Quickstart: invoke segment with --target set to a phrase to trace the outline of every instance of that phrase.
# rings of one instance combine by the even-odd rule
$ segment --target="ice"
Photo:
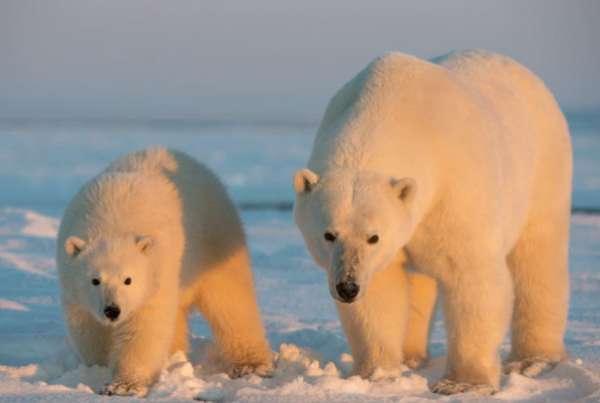
[[[274,202],[294,200],[290,181],[294,170],[304,165],[310,149],[314,126],[273,127],[160,123],[27,123],[0,122],[0,250],[0,402],[54,402],[134,401],[100,396],[94,393],[111,378],[107,368],[82,366],[66,341],[54,261],[56,232],[64,206],[80,185],[120,154],[153,144],[161,144],[185,150],[221,173],[237,202],[262,206]],[[192,350],[188,356],[178,352],[166,364],[157,383],[151,390],[148,401],[190,401],[193,397],[209,401],[278,402],[449,401],[600,401],[600,214],[577,213],[572,216],[571,251],[571,296],[570,317],[566,339],[571,358],[535,379],[513,374],[502,378],[501,392],[486,398],[470,394],[447,398],[432,394],[427,387],[444,373],[446,346],[441,314],[436,315],[431,342],[432,359],[424,368],[415,371],[405,368],[397,373],[379,373],[367,380],[350,375],[352,360],[324,276],[307,253],[288,209],[244,210],[242,214],[252,254],[257,291],[268,336],[276,356],[276,369],[273,378],[245,377],[237,380],[214,371],[208,358],[213,347],[209,329],[198,314],[191,317]],[[600,124],[580,119],[572,123],[575,154],[575,206],[600,208]],[[503,344],[502,355],[508,354],[508,341]]]

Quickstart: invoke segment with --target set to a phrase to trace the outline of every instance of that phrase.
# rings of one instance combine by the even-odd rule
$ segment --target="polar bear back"
[[[481,108],[489,112],[490,120],[495,128],[494,135],[498,140],[498,144],[495,148],[496,153],[501,159],[502,188],[510,190],[514,193],[527,195],[527,205],[523,206],[528,214],[536,210],[532,206],[570,205],[570,184],[572,173],[572,157],[569,131],[567,123],[556,100],[542,80],[524,66],[505,56],[481,50],[455,52],[435,60],[441,66],[449,70],[453,76],[476,94]],[[519,211],[518,198],[514,198],[509,192],[503,192],[499,196],[504,198],[503,204],[507,206],[509,211]],[[555,194],[555,186],[562,186],[565,190],[558,200]]]
[[[117,164],[125,164],[126,156],[86,183],[66,208],[59,232],[59,245],[69,236],[75,235],[89,241],[102,237],[118,236],[124,234],[130,234],[150,236],[159,239],[176,237],[181,238],[180,230],[182,218],[181,203],[176,189],[168,178],[158,170],[152,171],[137,170],[130,166],[126,169],[115,169]],[[63,252],[61,247],[58,252]]]
[[[416,215],[422,215],[441,199],[451,197],[467,206],[466,196],[478,188],[478,196],[469,201],[470,214],[490,214],[483,205],[493,205],[497,215],[510,217],[498,232],[507,244],[513,243],[521,227],[534,206],[540,205],[549,191],[551,178],[561,182],[567,190],[571,172],[570,143],[567,125],[554,98],[538,77],[508,57],[482,51],[465,51],[444,56],[431,62],[400,53],[391,53],[376,59],[340,89],[329,103],[315,139],[308,168],[320,175],[334,171],[371,171],[397,178],[413,177],[418,185]],[[570,192],[565,191],[565,199],[557,202],[567,204]],[[453,202],[447,199],[443,205]]]
[[[195,278],[200,270],[209,269],[212,265],[245,246],[245,238],[238,215],[223,186],[210,170],[182,152],[161,148],[154,148],[129,154],[115,161],[104,171],[85,185],[68,206],[60,228],[58,241],[61,245],[68,236],[75,235],[89,240],[95,237],[128,234],[149,236],[155,239],[158,247],[168,250],[168,255],[174,259],[173,263],[180,271],[180,281],[183,288]],[[64,254],[64,248],[58,248],[59,256]]]
[[[405,147],[409,144],[415,147],[422,143],[431,146],[438,136],[447,145],[453,142],[465,140],[456,137],[467,135],[465,128],[470,128],[479,139],[468,139],[473,146],[503,148],[501,136],[519,136],[507,139],[508,146],[519,152],[530,153],[536,142],[548,140],[536,138],[554,130],[562,142],[568,135],[564,119],[553,96],[536,76],[524,67],[508,57],[490,52],[473,50],[452,53],[435,59],[431,62],[397,52],[387,54],[376,59],[341,88],[330,101],[320,125],[313,147],[309,168],[319,171],[332,167],[353,166],[381,169],[390,164],[387,157],[398,152],[396,146]],[[407,154],[423,155],[407,148]]]

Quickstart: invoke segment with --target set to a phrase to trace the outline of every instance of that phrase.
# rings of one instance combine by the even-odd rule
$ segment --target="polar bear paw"
[[[122,381],[116,381],[109,384],[106,384],[104,388],[99,391],[99,394],[104,395],[132,396],[143,397],[147,395],[149,390],[147,386],[143,384],[139,383]]]
[[[558,363],[557,361],[542,357],[532,357],[520,360],[512,361],[505,364],[504,369],[504,374],[518,373],[531,378],[536,377],[545,372],[552,370]]]
[[[268,378],[272,377],[274,369],[272,364],[260,364],[256,365],[248,364],[243,365],[235,365],[228,371],[228,375],[232,378],[239,378],[244,376],[253,374],[261,377]]]
[[[460,382],[448,379],[442,379],[432,386],[432,392],[435,393],[445,395],[449,395],[461,393],[476,393],[480,395],[490,395],[496,392],[496,390],[492,385],[486,384],[473,384],[464,382]]]

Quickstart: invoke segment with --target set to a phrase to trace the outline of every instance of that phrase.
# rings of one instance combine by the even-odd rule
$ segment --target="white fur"
[[[67,207],[58,234],[57,264],[62,288],[62,300],[70,337],[85,365],[109,365],[113,371],[113,382],[103,391],[107,393],[144,395],[158,374],[169,354],[178,350],[187,350],[187,314],[194,305],[202,312],[211,326],[226,369],[235,376],[252,370],[265,375],[271,369],[271,357],[256,303],[248,253],[241,223],[233,205],[219,181],[209,170],[183,153],[158,148],[132,153],[118,160],[84,186]],[[118,305],[122,313],[115,322],[109,321],[103,311],[107,305]],[[92,285],[92,279],[99,279],[100,285]],[[127,278],[131,279],[130,286],[124,283]]]
[[[499,346],[512,318],[512,360],[526,364],[519,366],[523,371],[532,360],[555,362],[565,356],[563,341],[568,303],[568,273],[567,264],[572,162],[568,127],[552,95],[535,75],[508,57],[480,51],[466,51],[440,58],[433,63],[396,53],[376,59],[347,84],[331,99],[316,138],[307,169],[299,171],[293,181],[297,194],[294,217],[316,262],[327,270],[331,294],[338,300],[335,283],[352,277],[361,288],[357,301],[351,304],[337,303],[356,362],[355,371],[366,377],[378,366],[395,368],[404,360],[422,359],[436,286],[425,276],[433,277],[441,287],[448,338],[448,365],[445,379],[432,389],[441,393],[454,393],[467,390],[490,391],[498,389],[500,374]],[[404,284],[402,257],[405,253],[412,268],[426,275]],[[324,240],[326,230],[338,235],[334,243]],[[378,233],[380,242],[369,245],[367,238]],[[405,309],[408,292],[412,315]]]

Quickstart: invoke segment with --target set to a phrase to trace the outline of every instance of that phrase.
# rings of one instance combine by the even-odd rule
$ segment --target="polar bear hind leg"
[[[189,308],[183,307],[179,307],[175,324],[175,330],[171,350],[171,354],[180,351],[184,353],[187,353],[189,349],[188,330],[188,320]]]
[[[255,296],[249,260],[246,249],[242,248],[221,262],[215,263],[214,267],[207,268],[198,276],[197,283],[195,304],[210,326],[223,363],[224,369],[231,377],[237,377],[252,373],[262,376],[270,376],[272,371],[272,353],[265,336]]]
[[[408,317],[408,322],[403,347],[405,364],[411,368],[415,369],[420,367],[428,358],[428,344],[431,326],[431,317],[434,311],[437,294],[437,285],[434,279],[426,275],[416,272],[408,272],[408,279],[409,308]]]
[[[546,212],[540,220],[532,222],[528,225],[508,260],[515,284],[515,300],[512,327],[512,349],[505,372],[517,371],[529,376],[534,376],[547,369],[565,357],[565,350],[563,340],[567,320],[569,291],[568,270],[568,236],[569,214],[562,211],[557,213]]]

